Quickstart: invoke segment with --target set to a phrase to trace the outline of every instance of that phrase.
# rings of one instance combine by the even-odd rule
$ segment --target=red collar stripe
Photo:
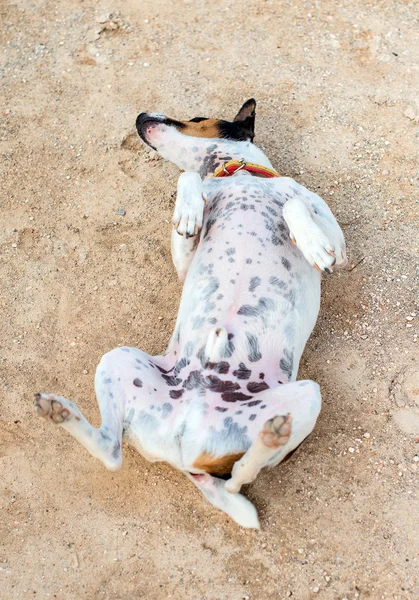
[[[247,162],[241,161],[228,161],[218,168],[213,175],[213,178],[226,177],[234,175],[237,171],[241,170],[245,170],[251,173],[254,173],[269,178],[280,177],[280,174],[273,170],[263,166]]]

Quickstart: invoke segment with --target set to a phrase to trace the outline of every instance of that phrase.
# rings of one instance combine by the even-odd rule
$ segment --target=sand
[[[388,599],[418,599],[419,547],[418,537],[419,401],[417,324],[419,169],[419,83],[418,4],[406,0],[356,1],[184,1],[4,0],[1,4],[1,38],[0,357],[0,600],[46,599],[71,600],[153,600]],[[32,406],[34,391],[56,392],[73,399],[96,426],[100,419],[93,388],[94,370],[102,354],[118,345],[134,345],[154,355],[164,351],[174,325],[181,289],[170,260],[171,214],[179,169],[143,149],[134,130],[135,117],[142,111],[164,112],[174,118],[201,116],[232,118],[243,102],[252,95],[257,100],[256,141],[280,170],[325,197],[345,231],[350,259],[347,270],[324,278],[321,315],[302,359],[299,378],[312,378],[321,384],[324,406],[314,434],[284,466],[263,474],[244,491],[259,509],[262,531],[246,531],[209,505],[185,477],[165,464],[150,464],[126,446],[122,471],[110,473],[65,432],[35,417]]]

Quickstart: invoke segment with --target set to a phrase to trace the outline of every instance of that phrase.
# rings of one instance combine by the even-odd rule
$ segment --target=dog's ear
[[[243,121],[249,118],[252,118],[254,122],[255,115],[256,101],[252,98],[244,103],[234,119],[234,122],[239,121]]]
[[[255,117],[256,101],[252,98],[245,102],[235,117],[233,122],[239,123],[243,128],[252,133],[251,137],[255,136],[254,135]]]

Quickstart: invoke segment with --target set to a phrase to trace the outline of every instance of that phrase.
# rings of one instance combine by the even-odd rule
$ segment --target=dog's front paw
[[[178,234],[188,238],[197,234],[202,227],[205,203],[203,195],[200,196],[192,196],[181,198],[178,197],[173,218],[173,224]]]
[[[341,252],[328,238],[319,227],[313,223],[312,226],[299,229],[298,231],[290,231],[290,238],[295,243],[306,259],[313,267],[320,271],[324,271],[330,274],[333,272],[333,267],[337,261],[337,251],[341,261]]]
[[[179,235],[190,237],[196,235],[202,227],[204,210],[206,201],[203,195],[202,188],[202,181],[198,173],[192,172],[185,172],[179,177],[177,189],[177,196],[173,220],[174,227]]]

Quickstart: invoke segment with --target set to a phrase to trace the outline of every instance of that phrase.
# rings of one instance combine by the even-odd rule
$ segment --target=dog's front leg
[[[334,265],[343,267],[346,263],[346,248],[343,234],[332,212],[324,200],[317,195],[291,179],[285,178],[277,180],[278,190],[292,196],[284,203],[283,214],[284,218],[289,228],[291,238],[311,265],[319,270],[331,273]]]
[[[187,238],[179,235],[174,228],[172,232],[171,244],[172,260],[179,278],[181,282],[184,282],[190,265],[194,256],[197,247],[199,242],[199,235]]]
[[[199,231],[202,227],[205,202],[202,190],[202,181],[198,173],[190,172],[185,172],[179,177],[177,189],[177,195],[173,220],[174,228],[172,234],[171,248],[172,252],[172,259],[180,280],[184,281],[199,241]]]
[[[205,202],[202,187],[202,180],[198,173],[192,172],[183,172],[179,178],[177,188],[177,194],[173,219],[174,227],[178,234],[187,238],[197,235],[202,226]]]

